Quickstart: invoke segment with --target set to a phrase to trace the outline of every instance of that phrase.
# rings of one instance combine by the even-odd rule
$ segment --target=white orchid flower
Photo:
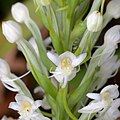
[[[104,43],[105,47],[104,51],[103,51],[99,62],[99,66],[103,64],[105,61],[109,59],[114,55],[117,48],[118,43],[120,43],[120,25],[116,25],[112,27],[105,33],[104,39]]]
[[[62,84],[62,88],[64,88],[66,86],[67,82],[68,81],[72,80],[76,75],[76,74],[78,71],[75,67],[79,65],[85,58],[87,54],[85,53],[82,54],[77,57],[72,53],[68,51],[65,52],[59,56],[57,54],[50,52],[47,53],[48,58],[57,66],[55,72],[51,72],[56,79],[56,80]]]
[[[120,98],[117,99],[112,102],[112,103],[111,107],[101,116],[98,115],[97,119],[95,120],[118,120],[116,119],[120,117],[120,112],[118,108],[120,107]]]
[[[91,113],[89,114],[99,112],[100,114],[103,113],[110,108],[115,98],[116,99],[119,95],[118,86],[116,85],[109,85],[107,86],[101,90],[100,94],[96,93],[88,93],[87,96],[88,97],[92,99],[94,99],[91,103],[79,110],[78,112],[83,113]]]
[[[2,22],[2,31],[7,40],[11,43],[17,42],[16,41],[21,39],[22,37],[23,39],[23,35],[21,26],[17,23],[11,20],[4,22]]]
[[[9,90],[15,92],[22,92],[21,88],[14,82],[17,80],[19,80],[25,76],[31,72],[29,71],[23,75],[19,77],[18,77],[12,73],[10,72],[10,68],[8,64],[5,60],[1,59],[0,60],[0,79],[4,86]],[[23,82],[21,81],[19,81],[21,85],[22,84],[24,86],[25,86]]]
[[[120,59],[119,61],[117,55],[115,55],[113,56],[109,59],[107,60],[102,64],[101,63],[100,70],[95,74],[95,78],[96,76],[99,80],[99,84],[98,84],[96,89],[98,90],[100,88],[106,83],[109,78],[114,77],[117,73],[120,66]]]
[[[16,102],[12,102],[9,104],[9,108],[14,109],[12,110],[17,110],[20,115],[19,119],[22,120],[50,120],[50,119],[45,117],[40,113],[36,112],[36,111],[41,105],[41,100],[37,100],[35,101],[26,96],[22,94],[17,94],[15,97]]]

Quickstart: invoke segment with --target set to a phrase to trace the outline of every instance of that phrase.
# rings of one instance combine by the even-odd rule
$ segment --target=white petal
[[[64,76],[63,75],[60,68],[58,67],[57,66],[54,74],[55,79],[59,82],[62,83],[63,81]]]
[[[21,109],[21,108],[16,102],[12,102],[8,105],[10,106],[8,107],[14,110],[20,111]]]
[[[62,87],[63,88],[65,88],[67,84],[68,79],[66,75],[63,80]]]
[[[46,98],[46,97],[45,95],[42,101],[42,105],[41,105],[45,110],[49,110],[51,108]]]
[[[87,54],[85,53],[82,54],[77,57],[77,58],[72,61],[72,64],[75,68],[77,66],[86,58]]]
[[[32,104],[35,102],[30,98],[26,96],[23,94],[18,94],[15,96],[15,100],[16,100],[18,104],[21,104],[22,102],[27,101],[31,103]]]
[[[120,106],[120,98],[117,99],[112,102],[112,107],[110,108],[114,109],[114,110],[119,108]]]
[[[102,103],[100,102],[92,103],[94,102],[91,103],[88,105],[79,110],[78,112],[83,113],[92,113],[99,112],[103,107]]]
[[[101,90],[100,94],[104,93],[105,92],[109,92],[112,98],[117,98],[119,96],[118,85],[109,85],[107,86]]]
[[[71,61],[77,58],[76,57],[72,52],[71,52],[67,51],[65,52],[59,56],[60,62],[59,60],[60,63],[58,64],[61,64],[61,61],[65,58],[70,58],[71,60]]]
[[[72,75],[67,76],[67,81],[69,81],[73,79],[76,75],[76,71],[77,73],[76,69],[74,69],[71,74]]]
[[[57,66],[58,66],[58,60],[59,62],[58,55],[57,54],[50,52],[48,52],[47,55],[50,60]]]
[[[9,83],[11,84],[7,83],[7,84],[3,82],[3,85],[9,90],[15,92],[20,92],[20,88],[16,85],[15,84],[14,82]]]
[[[88,93],[87,96],[88,97],[95,100],[100,100],[101,99],[100,94],[94,93]]]
[[[36,109],[42,105],[42,101],[40,100],[36,100],[35,103]]]

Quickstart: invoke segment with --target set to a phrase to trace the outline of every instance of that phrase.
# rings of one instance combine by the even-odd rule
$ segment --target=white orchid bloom
[[[10,68],[8,64],[5,60],[1,59],[0,60],[0,79],[4,86],[9,90],[15,92],[22,92],[22,91],[18,84],[15,83],[16,80],[19,80],[20,84],[22,84],[22,86],[26,86],[25,85],[20,79],[24,77],[25,76],[31,72],[29,71],[23,75],[19,77],[18,77],[12,73],[10,72]]]
[[[97,32],[101,30],[103,26],[103,18],[102,14],[98,11],[94,11],[94,12],[90,14],[87,18],[87,29],[92,32]]]
[[[23,35],[21,26],[17,23],[11,20],[7,21],[2,23],[2,31],[7,40],[11,43],[17,42],[16,41],[21,39],[22,37],[23,39]]]
[[[11,8],[12,15],[16,21],[21,23],[29,19],[30,18],[29,15],[29,11],[27,7],[23,4],[19,2],[13,5],[12,6],[12,10]]]
[[[120,115],[120,112],[118,108],[120,107],[120,98],[119,98],[115,100],[114,100],[110,108],[101,116],[98,115],[98,118],[95,120],[117,120],[118,117],[119,119]]]
[[[114,55],[117,48],[118,43],[120,43],[120,25],[116,25],[112,27],[105,33],[104,39],[104,43],[105,47],[104,51],[103,51],[99,62],[99,66],[100,66],[107,60],[108,60]]]
[[[95,75],[96,79],[97,77],[99,81],[99,84],[98,84],[96,89],[98,90],[99,89],[106,83],[109,78],[114,77],[117,73],[120,66],[120,59],[119,61],[117,55],[115,55],[113,56],[109,59],[107,60],[102,64],[101,63],[100,69]]]
[[[56,80],[62,84],[62,88],[64,88],[66,86],[67,82],[68,81],[72,80],[76,75],[76,74],[78,71],[75,67],[79,65],[85,58],[87,54],[85,53],[82,54],[77,57],[72,53],[68,51],[65,52],[59,56],[57,54],[50,52],[47,53],[48,58],[57,66],[55,72],[51,72],[56,79]]]
[[[91,103],[79,110],[78,112],[83,113],[91,113],[89,114],[99,112],[100,114],[103,113],[110,108],[113,102],[119,95],[118,86],[116,85],[109,85],[107,86],[101,90],[100,94],[96,93],[88,93],[87,96],[88,97],[92,99],[94,99]]]
[[[22,94],[17,94],[15,97],[16,102],[12,102],[9,104],[9,108],[14,109],[12,110],[17,110],[20,115],[19,119],[22,120],[50,120],[50,119],[45,117],[40,113],[36,112],[36,111],[41,105],[41,100],[38,100],[34,101],[28,97]]]

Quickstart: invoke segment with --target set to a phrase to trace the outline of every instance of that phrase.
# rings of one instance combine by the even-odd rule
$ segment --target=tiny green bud
[[[87,18],[87,29],[92,32],[96,32],[101,30],[103,26],[103,17],[100,12],[96,11],[94,11],[94,12],[90,14]]]

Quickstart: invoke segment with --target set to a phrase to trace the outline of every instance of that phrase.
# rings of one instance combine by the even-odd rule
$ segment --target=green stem
[[[105,2],[105,0],[103,0],[101,6],[101,14],[103,15],[104,6]]]
[[[66,96],[67,92],[67,87],[63,89],[63,104],[66,111],[70,118],[74,120],[78,120],[77,119],[72,113],[69,108],[66,97],[68,96]]]

